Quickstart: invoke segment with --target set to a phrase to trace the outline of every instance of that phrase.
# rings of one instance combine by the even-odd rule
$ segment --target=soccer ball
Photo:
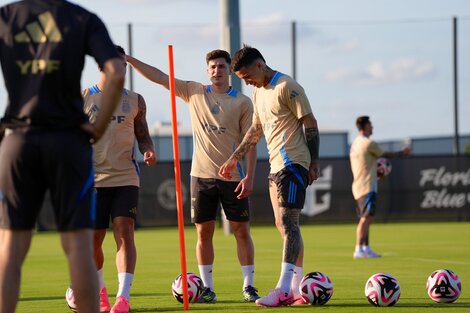
[[[202,293],[204,286],[202,281],[200,277],[193,273],[189,272],[187,273],[188,293],[188,301],[192,303],[197,302],[201,293]],[[182,274],[176,277],[172,284],[172,293],[175,298],[178,302],[183,303],[183,295]]]
[[[73,312],[77,312],[77,307],[75,301],[74,293],[72,288],[68,287],[66,291],[65,298],[66,302],[69,307]]]
[[[392,165],[390,161],[386,158],[378,158],[376,162],[377,162],[377,174],[384,177],[389,175],[391,173],[392,169]]]
[[[325,304],[329,301],[333,294],[333,285],[331,281],[328,276],[323,273],[319,272],[312,272],[305,275],[302,279],[300,283],[299,290],[302,297],[305,302],[314,305],[321,305]]]
[[[458,276],[453,271],[449,270],[441,269],[442,270],[437,270],[431,273],[427,280],[426,287],[429,297],[434,301],[440,303],[449,303],[453,302],[459,298],[462,289],[461,282]]]
[[[365,285],[365,294],[369,302],[370,303],[375,306],[392,306],[396,304],[399,299],[401,294],[400,290],[400,286],[396,278],[389,274],[385,273],[378,273],[371,276],[367,281]]]

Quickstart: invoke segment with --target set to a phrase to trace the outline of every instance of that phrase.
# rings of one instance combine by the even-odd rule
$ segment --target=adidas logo
[[[38,15],[38,21],[33,22],[26,25],[26,30],[23,31],[15,35],[14,40],[18,43],[26,43],[33,42],[37,43],[54,42],[62,42],[62,36],[52,15],[49,11]]]
[[[293,90],[292,92],[291,90],[290,98],[291,100],[299,95],[299,93],[298,92]]]

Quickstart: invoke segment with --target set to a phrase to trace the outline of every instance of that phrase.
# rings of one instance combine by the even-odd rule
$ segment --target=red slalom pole
[[[176,106],[175,83],[174,69],[173,50],[172,45],[168,45],[169,75],[169,86],[171,107],[172,125],[172,136],[174,159],[175,182],[176,188],[177,211],[179,240],[180,248],[180,257],[183,291],[183,298],[184,310],[189,310],[188,291],[187,273],[185,247],[184,230],[184,217],[183,213],[182,190],[181,181],[180,160],[178,138],[178,136]]]

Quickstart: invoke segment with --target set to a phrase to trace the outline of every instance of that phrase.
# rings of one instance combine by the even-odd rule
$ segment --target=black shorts
[[[356,212],[359,218],[369,216],[373,216],[375,215],[376,207],[376,192],[369,192],[368,194],[356,200]]]
[[[249,205],[248,198],[238,199],[235,190],[239,182],[229,182],[216,179],[210,179],[194,177],[191,177],[191,219],[193,223],[200,223],[213,220],[216,220],[217,211],[219,202],[220,202],[223,209],[228,220],[232,221],[241,222],[249,221],[250,217],[249,210]]]
[[[88,135],[78,129],[47,130],[41,129],[16,129],[3,138],[0,148],[0,227],[15,230],[28,230],[34,228],[40,210],[42,206],[46,190],[50,189],[51,201],[54,212],[57,229],[63,231],[92,228],[94,223],[95,215],[94,176],[92,158],[92,148],[90,144]]]
[[[112,221],[115,217],[127,217],[131,218],[135,221],[137,213],[139,190],[138,186],[121,186],[117,187],[102,187],[96,188],[97,200],[97,215],[95,225],[95,229],[105,229],[109,227],[110,217]]]
[[[279,207],[302,209],[305,203],[306,189],[308,185],[308,171],[303,166],[297,164],[289,165],[280,171],[274,174],[269,174],[268,179],[277,185],[277,196]]]

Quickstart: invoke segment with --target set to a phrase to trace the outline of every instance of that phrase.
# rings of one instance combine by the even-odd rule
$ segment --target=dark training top
[[[4,116],[1,120],[1,126],[10,128],[25,127],[53,128],[58,127],[75,127],[89,121],[83,110],[80,82],[86,54],[93,56],[100,67],[108,60],[119,56],[102,21],[94,14],[76,5],[63,0],[25,0],[0,7],[0,61],[8,95],[8,102]]]

